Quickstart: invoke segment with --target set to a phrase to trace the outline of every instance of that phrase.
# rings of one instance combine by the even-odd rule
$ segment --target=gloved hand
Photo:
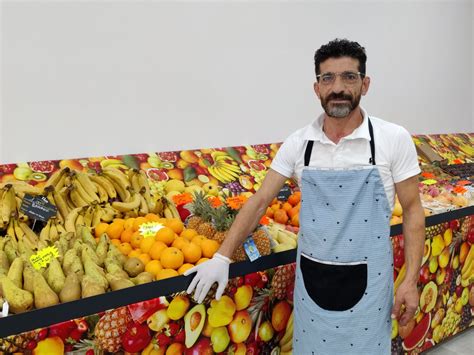
[[[219,300],[223,293],[228,282],[228,279],[230,259],[216,252],[211,259],[188,270],[184,273],[184,277],[196,272],[196,274],[193,279],[188,288],[186,293],[191,294],[195,288],[194,300],[198,303],[202,303],[205,297],[212,286],[216,282],[219,284],[216,292],[216,299]]]

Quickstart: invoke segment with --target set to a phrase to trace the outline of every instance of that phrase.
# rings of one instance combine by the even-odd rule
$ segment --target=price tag
[[[25,194],[20,210],[29,217],[36,220],[40,220],[46,223],[51,217],[56,216],[57,212],[56,206],[50,203],[46,196],[34,196]]]
[[[155,237],[156,233],[157,232],[164,227],[164,225],[160,223],[156,222],[148,222],[140,225],[139,230],[140,236],[141,234],[144,238]]]
[[[59,252],[56,246],[52,246],[41,249],[37,254],[35,254],[30,257],[30,261],[33,266],[36,270],[39,270],[44,267],[45,268],[47,267],[53,258],[58,258],[59,256]]]
[[[291,191],[291,187],[290,189],[289,185],[285,184],[284,186],[279,192],[277,196],[277,200],[282,201],[287,201],[292,192]]]
[[[256,246],[252,237],[248,237],[244,243],[243,244],[244,249],[251,262],[261,257],[257,247]]]

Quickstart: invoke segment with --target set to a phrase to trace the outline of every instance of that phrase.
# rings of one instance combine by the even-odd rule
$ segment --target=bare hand
[[[417,287],[416,283],[408,282],[403,281],[398,288],[395,296],[395,300],[394,305],[392,311],[392,318],[398,320],[400,325],[405,326],[414,316],[419,303],[419,296]],[[401,314],[402,305],[404,305],[405,311]]]

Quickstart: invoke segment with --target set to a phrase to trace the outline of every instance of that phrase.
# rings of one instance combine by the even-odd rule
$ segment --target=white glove
[[[213,258],[188,270],[184,273],[184,277],[196,272],[196,274],[193,279],[188,288],[186,293],[191,294],[195,288],[194,298],[197,303],[202,303],[205,297],[212,286],[216,282],[219,284],[216,292],[216,299],[219,300],[223,293],[228,282],[228,279],[230,259],[216,252],[213,257]]]

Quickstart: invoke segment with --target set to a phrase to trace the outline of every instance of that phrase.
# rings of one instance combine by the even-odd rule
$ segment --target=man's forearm
[[[405,245],[404,248],[406,268],[406,274],[405,279],[409,282],[416,283],[419,278],[419,272],[423,255],[425,235],[425,218],[423,209],[421,205],[415,204],[417,205],[403,212],[403,227],[404,241]]]
[[[254,196],[246,202],[238,214],[218,252],[220,254],[230,258],[237,247],[241,245],[248,235],[252,233],[258,224],[265,211],[267,206],[260,200]]]

